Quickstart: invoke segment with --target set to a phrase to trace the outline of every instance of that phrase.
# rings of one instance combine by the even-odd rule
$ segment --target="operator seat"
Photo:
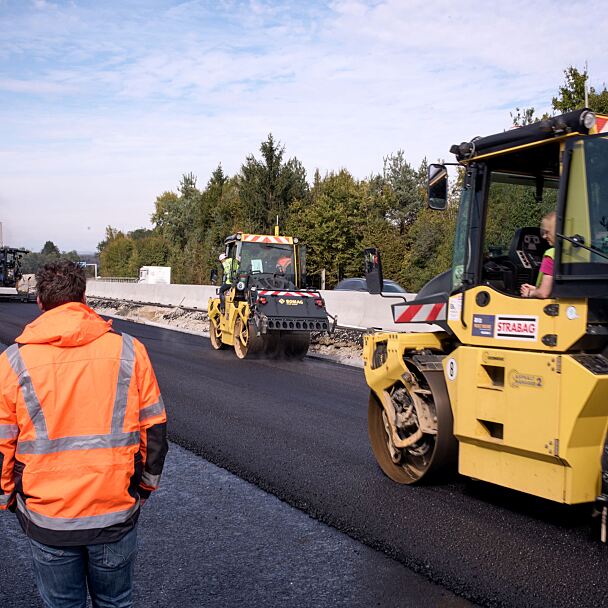
[[[549,247],[548,243],[541,235],[540,228],[536,227],[524,227],[517,230],[512,239],[509,250],[509,259],[514,264],[516,271],[515,277],[516,289],[518,293],[522,284],[526,283],[534,285],[536,281],[544,253]]]

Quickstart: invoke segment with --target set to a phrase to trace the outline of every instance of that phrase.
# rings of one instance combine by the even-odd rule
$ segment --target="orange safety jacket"
[[[285,256],[280,258],[279,258],[277,262],[277,267],[281,267],[285,272],[292,263],[292,258],[289,256]]]
[[[141,499],[158,487],[167,449],[165,408],[146,349],[140,342],[126,334],[118,335],[111,330],[111,321],[105,321],[84,304],[71,302],[45,312],[27,326],[14,345],[0,355],[0,510],[9,508],[15,512],[27,536],[47,545],[64,546],[115,542],[136,525]]]

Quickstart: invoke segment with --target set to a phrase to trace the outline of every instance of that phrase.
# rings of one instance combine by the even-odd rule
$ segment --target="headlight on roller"
[[[581,123],[585,128],[589,130],[595,125],[596,119],[595,114],[591,111],[586,111],[581,114],[580,119]]]

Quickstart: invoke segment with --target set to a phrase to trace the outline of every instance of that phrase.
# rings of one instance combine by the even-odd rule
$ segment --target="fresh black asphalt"
[[[608,551],[593,537],[588,508],[567,508],[488,485],[459,479],[447,484],[412,487],[398,486],[382,475],[371,454],[366,429],[367,391],[361,370],[310,359],[299,362],[256,360],[239,362],[230,351],[213,352],[207,339],[168,330],[115,321],[115,326],[143,340],[151,355],[168,409],[172,440],[365,544],[382,551],[437,584],[475,602],[491,606],[605,606]],[[0,341],[10,343],[36,311],[26,305],[0,303]],[[378,605],[403,605],[387,599]],[[404,586],[404,602],[411,588]],[[374,605],[367,600],[358,605]]]
[[[135,606],[185,607],[319,607],[333,606],[346,608],[379,606],[412,607],[431,605],[462,608],[470,604],[385,555],[310,517],[286,503],[172,442],[167,459],[161,487],[147,503],[140,518],[139,545],[134,594]],[[0,605],[12,608],[43,607],[36,594],[28,542],[11,513],[1,513],[0,518]],[[0,338],[10,344],[3,331],[19,331],[23,323],[16,320],[7,321],[0,303]],[[29,315],[36,313],[30,306]]]
[[[167,460],[162,487],[144,507],[139,525],[139,553],[136,565],[134,596],[135,606],[180,607],[253,607],[308,606],[322,608],[329,606],[349,607],[439,605],[457,608],[468,604],[380,553],[319,522],[237,477],[173,443]],[[12,608],[43,607],[35,590],[28,543],[13,514],[3,513],[0,517],[0,605]]]

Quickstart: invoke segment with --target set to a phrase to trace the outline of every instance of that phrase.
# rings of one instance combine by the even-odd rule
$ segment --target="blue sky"
[[[450,144],[509,128],[509,112],[517,106],[547,110],[568,66],[588,64],[593,86],[608,82],[608,22],[604,2],[501,2],[413,0],[303,2],[136,0],[0,0],[0,213],[5,243],[39,250],[48,238],[64,250],[94,251],[108,224],[126,230],[148,225],[156,195],[175,189],[181,175],[192,170],[203,186],[219,162],[230,175],[238,171],[247,154],[255,153],[269,132],[286,145],[287,157],[298,156],[311,176],[317,167],[323,173],[346,168],[359,178],[381,171],[383,157],[402,148],[411,163],[448,157]]]

